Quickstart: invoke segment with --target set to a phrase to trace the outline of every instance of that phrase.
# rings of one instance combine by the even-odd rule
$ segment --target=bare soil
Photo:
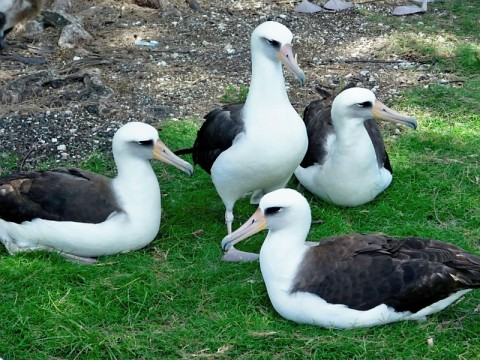
[[[29,57],[44,57],[45,64],[31,65],[5,59],[0,61],[0,159],[12,153],[20,157],[22,170],[30,170],[46,159],[56,158],[59,165],[78,163],[94,151],[109,151],[112,137],[117,128],[127,121],[144,121],[158,127],[170,119],[201,118],[209,111],[222,104],[220,99],[228,86],[248,85],[250,80],[250,62],[249,37],[254,28],[263,21],[274,20],[285,24],[294,34],[293,48],[298,55],[298,62],[307,75],[307,86],[301,87],[290,74],[286,73],[287,86],[291,102],[301,113],[309,102],[319,97],[313,88],[317,85],[333,90],[346,81],[374,90],[380,98],[388,103],[401,89],[422,82],[438,81],[437,77],[429,73],[429,65],[413,61],[412,57],[402,59],[389,52],[388,36],[394,29],[382,23],[370,23],[365,14],[377,14],[388,17],[394,5],[406,3],[402,1],[354,1],[356,8],[337,13],[326,11],[315,14],[300,14],[293,12],[295,1],[239,1],[227,0],[199,1],[200,9],[192,9],[186,1],[172,0],[165,9],[153,9],[118,0],[75,0],[66,12],[78,19],[84,28],[93,36],[93,40],[78,43],[72,50],[58,47],[61,25],[45,26],[43,32],[36,34],[17,31],[8,38],[10,43],[25,44],[42,49],[52,49],[49,53],[34,54],[30,51],[8,48],[1,55],[16,53]],[[135,45],[136,40],[157,41],[157,47]],[[47,25],[46,12],[36,19]]]

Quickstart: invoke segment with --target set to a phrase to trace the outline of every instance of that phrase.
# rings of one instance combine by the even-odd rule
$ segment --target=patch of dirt
[[[398,95],[400,89],[424,80],[434,81],[427,64],[413,63],[388,53],[388,36],[393,29],[380,23],[368,23],[365,13],[387,16],[400,1],[353,1],[358,7],[337,13],[325,11],[317,14],[299,14],[292,11],[296,2],[284,0],[270,1],[238,1],[228,0],[198,1],[202,11],[192,9],[186,1],[173,0],[162,10],[148,8],[117,0],[75,0],[66,12],[79,20],[83,27],[93,36],[93,40],[81,42],[73,49],[63,49],[57,46],[62,26],[48,26],[39,34],[15,32],[7,40],[11,43],[21,43],[53,51],[39,54],[47,60],[44,64],[27,65],[17,61],[0,60],[0,154],[13,153],[24,159],[23,170],[29,170],[45,159],[55,157],[60,164],[75,164],[95,151],[110,151],[111,139],[117,128],[128,121],[145,121],[157,127],[170,119],[201,118],[209,111],[222,104],[220,99],[228,86],[248,85],[250,80],[250,34],[257,25],[266,20],[276,20],[286,25],[294,34],[293,48],[307,77],[307,86],[301,88],[291,74],[286,73],[286,82],[291,102],[301,113],[309,102],[318,98],[314,88],[317,83],[332,90],[348,81],[372,89],[384,100]],[[25,56],[39,56],[23,50],[9,48],[1,55],[15,53]],[[159,42],[155,47],[135,45],[136,40]],[[48,6],[37,20],[46,23]]]

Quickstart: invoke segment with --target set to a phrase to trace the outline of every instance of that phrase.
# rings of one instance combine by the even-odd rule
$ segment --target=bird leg
[[[227,209],[225,213],[225,221],[227,225],[227,232],[229,236],[232,232],[232,225],[234,217],[233,212],[234,211],[230,210]]]
[[[254,191],[250,199],[250,204],[257,205],[258,205],[260,201],[264,194],[263,190],[262,189],[258,189]]]

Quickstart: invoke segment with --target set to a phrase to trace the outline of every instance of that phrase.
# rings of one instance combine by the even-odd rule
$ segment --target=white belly
[[[282,121],[278,119],[272,123],[265,121],[265,124],[257,125],[252,129],[248,129],[246,133],[238,137],[232,146],[221,154],[214,163],[211,170],[212,180],[221,198],[230,197],[237,199],[247,192],[262,189],[267,192],[284,187],[303,158],[306,151],[308,142],[305,128],[297,114],[298,121],[287,120],[288,126],[281,126]]]

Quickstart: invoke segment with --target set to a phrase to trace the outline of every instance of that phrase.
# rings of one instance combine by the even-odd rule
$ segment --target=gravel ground
[[[368,22],[365,13],[388,17],[394,5],[407,3],[402,1],[352,1],[358,6],[343,12],[323,12],[310,15],[294,13],[294,1],[199,1],[202,10],[192,10],[185,1],[171,1],[169,9],[152,9],[117,0],[76,0],[67,10],[92,36],[92,40],[80,42],[72,49],[58,47],[61,26],[44,26],[43,32],[16,31],[9,39],[11,43],[23,43],[53,51],[40,54],[48,61],[38,65],[27,65],[16,61],[0,60],[0,158],[14,152],[22,161],[22,170],[31,170],[47,159],[56,158],[59,165],[76,164],[94,151],[110,151],[111,139],[117,128],[128,121],[144,121],[158,127],[168,119],[202,118],[208,111],[221,104],[221,97],[228,86],[248,85],[250,78],[249,37],[254,28],[263,21],[276,20],[288,26],[295,35],[293,46],[300,64],[307,76],[307,86],[301,87],[289,73],[285,76],[291,103],[301,112],[309,102],[319,97],[313,88],[318,85],[331,90],[348,81],[372,89],[388,104],[403,88],[422,83],[438,82],[443,79],[431,73],[428,64],[422,64],[412,56],[401,58],[389,53],[388,35],[395,30],[385,24]],[[157,41],[159,45],[152,47],[135,45],[136,40]],[[27,56],[39,56],[23,50],[7,49],[4,53],[17,53]],[[48,13],[44,12],[36,20],[46,25]],[[406,22],[420,22],[421,14],[408,18]]]

